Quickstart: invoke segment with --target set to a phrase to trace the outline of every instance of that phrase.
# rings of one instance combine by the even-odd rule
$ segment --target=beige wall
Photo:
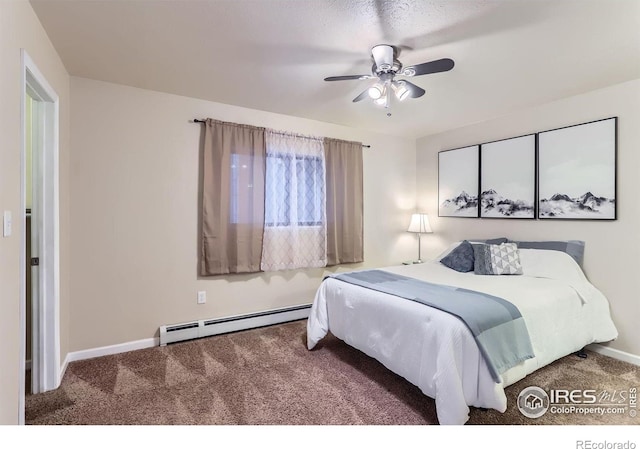
[[[515,239],[549,240],[556,239],[577,239],[586,241],[584,268],[589,279],[609,298],[613,317],[619,331],[619,338],[610,346],[640,356],[640,340],[637,334],[637,327],[640,320],[640,297],[634,273],[640,252],[640,177],[638,172],[640,167],[640,79],[513,113],[506,116],[417,140],[417,202],[433,216],[431,223],[438,240],[429,253],[434,256],[452,241],[462,239],[504,236]],[[571,125],[618,115],[618,220],[613,222],[573,221],[516,221],[492,219],[437,218],[437,155],[439,151]]]
[[[24,1],[0,1],[0,129],[0,211],[10,210],[14,218],[13,235],[0,240],[0,424],[14,424],[18,422],[19,410],[19,348],[21,336],[19,329],[20,258],[22,229],[21,224],[24,213],[21,209],[20,189],[21,175],[21,106],[22,74],[20,49],[24,47],[60,98],[60,194],[61,296],[61,332],[62,360],[66,356],[68,343],[68,246],[69,242],[68,223],[69,211],[68,188],[69,140],[69,77],[28,2]]]
[[[365,261],[370,266],[393,264],[415,257],[416,238],[405,232],[415,201],[415,141],[365,132],[330,124],[80,78],[72,77],[72,121],[71,198],[74,205],[72,213],[72,298],[70,350],[74,351],[158,336],[158,326],[190,320],[228,316],[311,302],[324,273],[322,269],[198,278],[198,184],[201,125],[189,122],[195,118],[211,117],[222,120],[268,127],[300,133],[361,141],[372,146],[364,151],[365,234]],[[196,305],[197,290],[207,291],[207,305]]]

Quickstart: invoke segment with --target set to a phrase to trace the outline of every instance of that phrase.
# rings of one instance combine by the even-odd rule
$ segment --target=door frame
[[[36,376],[37,393],[57,388],[60,384],[60,346],[59,301],[60,297],[59,262],[60,258],[59,249],[59,97],[25,50],[21,49],[22,74],[21,93],[21,129],[22,133],[21,164],[21,209],[20,304],[19,308],[21,336],[20,353],[20,371],[19,424],[24,424],[25,414],[26,300],[26,122],[26,101],[27,91],[39,101],[40,115],[39,151],[32,151],[32,161],[39,157],[40,174],[33,173],[32,178],[37,181],[32,191],[34,199],[33,203],[39,210],[35,212],[39,218],[32,222],[32,228],[37,228],[38,238],[38,248],[31,248],[40,259],[37,280],[38,297],[34,301],[32,365],[32,376]]]

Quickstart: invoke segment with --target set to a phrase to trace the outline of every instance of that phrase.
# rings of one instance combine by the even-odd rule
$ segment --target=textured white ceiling
[[[640,77],[640,0],[438,0],[170,0],[30,0],[36,12],[70,74],[100,80],[399,135],[418,137],[505,114],[515,110]],[[406,66],[443,58],[452,58],[456,64],[452,71],[410,79],[427,91],[423,97],[393,104],[388,118],[385,110],[367,100],[353,104],[351,100],[370,85],[370,81],[323,82],[327,76],[371,73],[370,47],[383,42],[401,47],[399,59]]]

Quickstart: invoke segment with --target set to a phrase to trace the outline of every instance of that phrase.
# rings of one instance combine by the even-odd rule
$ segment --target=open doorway
[[[57,388],[60,382],[59,303],[59,254],[58,139],[59,107],[57,95],[27,53],[23,49],[22,54],[23,67],[22,118],[23,142],[21,179],[22,215],[21,287],[20,320],[22,333],[21,346],[21,370],[19,423],[24,424],[24,399],[27,391],[34,394]],[[30,378],[29,387],[25,384]]]
[[[32,164],[33,156],[33,107],[35,101],[27,90],[25,101],[25,205],[25,242],[26,248],[25,269],[26,273],[25,292],[25,308],[26,330],[25,334],[26,348],[26,353],[25,357],[26,369],[25,374],[26,378],[25,387],[27,395],[33,393],[31,372],[32,364],[32,332],[32,309],[33,311],[32,303],[33,299],[32,288],[32,271],[31,267],[32,249],[32,244],[31,217],[33,202],[33,169]]]

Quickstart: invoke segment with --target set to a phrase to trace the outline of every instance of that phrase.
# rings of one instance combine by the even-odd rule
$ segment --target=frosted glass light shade
[[[411,221],[409,226],[407,230],[408,232],[421,233],[431,233],[433,232],[430,226],[429,220],[427,214],[415,213],[417,214],[412,214]]]
[[[381,106],[386,106],[387,104],[387,96],[384,96],[379,98],[375,100],[374,99],[374,103]]]
[[[372,99],[376,100],[382,97],[383,97],[384,91],[384,86],[383,86],[378,83],[376,83],[368,89],[368,94]]]
[[[409,93],[409,91],[404,82],[400,81],[401,82],[395,82],[395,80],[392,84],[392,87],[398,100],[402,101],[408,97]]]

